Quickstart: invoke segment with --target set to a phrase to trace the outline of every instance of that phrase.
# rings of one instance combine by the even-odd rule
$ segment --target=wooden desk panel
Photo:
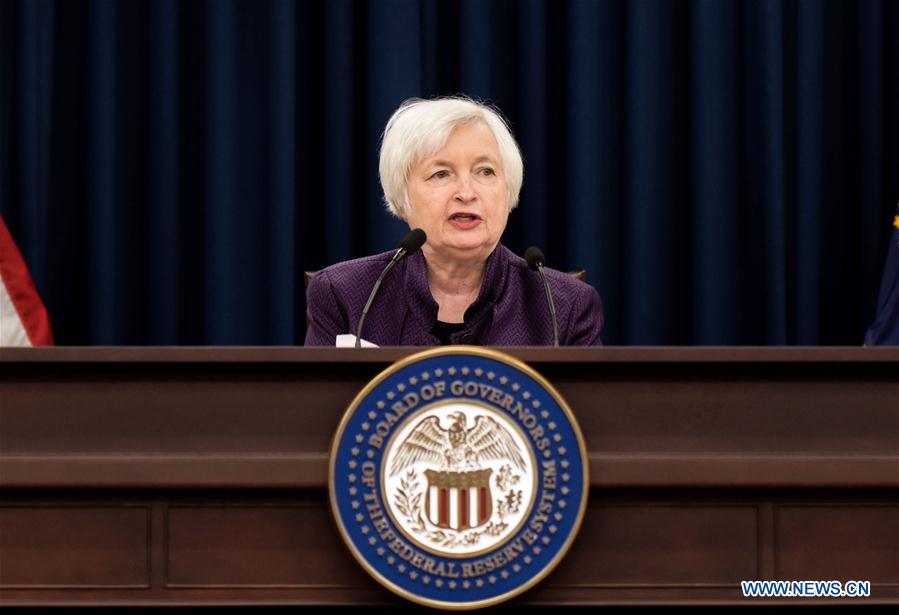
[[[330,440],[344,409],[368,380],[412,349],[345,350],[289,348],[58,348],[0,351],[0,604],[311,604],[396,603],[398,599],[368,578],[343,547],[327,508],[326,475]],[[591,497],[581,534],[565,560],[547,580],[515,601],[523,604],[744,603],[738,581],[752,579],[872,580],[872,602],[899,602],[899,349],[637,349],[508,349],[553,381],[577,415],[590,449]]]

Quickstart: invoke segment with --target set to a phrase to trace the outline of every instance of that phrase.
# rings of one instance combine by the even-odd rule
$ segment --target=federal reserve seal
[[[331,450],[329,481],[331,508],[340,533],[356,559],[378,582],[410,601],[445,609],[471,609],[493,605],[524,592],[545,577],[566,554],[580,526],[586,505],[588,486],[586,449],[573,414],[553,387],[528,366],[500,352],[472,347],[446,347],[417,353],[383,371],[354,399],[339,425]]]

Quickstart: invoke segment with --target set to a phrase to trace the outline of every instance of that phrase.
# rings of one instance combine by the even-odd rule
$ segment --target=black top
[[[448,323],[437,320],[431,331],[439,340],[441,345],[451,345],[451,341],[450,337],[452,334],[463,330],[465,323]]]

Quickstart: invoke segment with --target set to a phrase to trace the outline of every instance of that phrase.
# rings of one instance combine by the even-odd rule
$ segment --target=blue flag
[[[899,345],[899,204],[894,221],[894,227],[890,242],[879,295],[876,316],[865,336],[865,345],[871,346],[878,345]]]

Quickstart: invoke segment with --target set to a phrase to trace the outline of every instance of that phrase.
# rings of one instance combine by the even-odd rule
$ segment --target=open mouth
[[[469,213],[465,212],[457,213],[450,216],[450,220],[454,221],[463,222],[469,222],[480,219],[476,214]]]

